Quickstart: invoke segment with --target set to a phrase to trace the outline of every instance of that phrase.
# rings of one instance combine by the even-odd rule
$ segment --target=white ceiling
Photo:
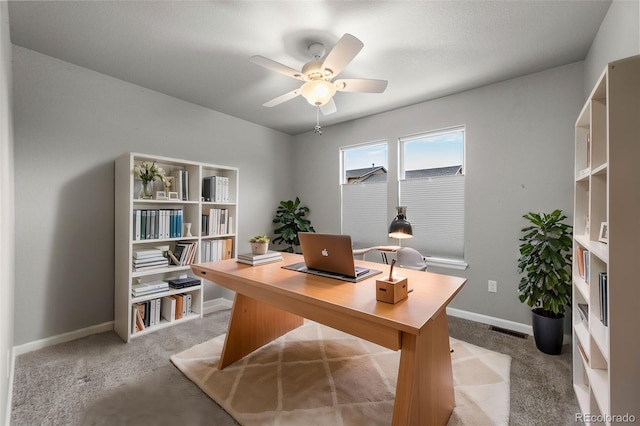
[[[262,107],[263,103],[298,87],[301,82],[248,62],[252,55],[261,55],[298,69],[309,59],[305,48],[313,42],[322,42],[330,49],[344,33],[351,33],[364,43],[364,47],[339,78],[371,78],[389,80],[388,89],[382,94],[336,93],[335,98],[338,112],[321,118],[322,125],[329,125],[405,106],[584,59],[611,1],[526,1],[238,1],[197,2],[141,1],[47,1],[43,2],[13,1],[9,4],[11,37],[14,44],[157,91],[290,134],[313,130],[317,111],[301,97],[272,108]]]

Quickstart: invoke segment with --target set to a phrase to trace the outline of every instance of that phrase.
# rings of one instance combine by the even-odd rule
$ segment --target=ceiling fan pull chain
[[[316,125],[314,129],[314,133],[321,135],[322,135],[322,129],[319,122],[320,112],[320,108],[318,105],[316,108]]]

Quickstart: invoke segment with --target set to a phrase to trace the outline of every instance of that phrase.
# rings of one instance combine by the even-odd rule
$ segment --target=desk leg
[[[218,368],[222,369],[282,335],[302,325],[304,320],[302,317],[283,311],[272,306],[240,294],[236,294],[232,310],[225,342]]]
[[[449,348],[448,323],[444,309],[438,316],[429,321],[420,335],[402,334],[402,342],[401,355],[393,416],[393,425],[446,425],[455,405],[451,358]]]

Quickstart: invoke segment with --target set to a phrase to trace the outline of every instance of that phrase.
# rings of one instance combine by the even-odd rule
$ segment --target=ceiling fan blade
[[[336,112],[337,110],[335,102],[333,98],[331,98],[326,104],[319,106],[320,110],[323,114],[324,115],[328,115]]]
[[[321,69],[331,71],[333,77],[337,76],[355,57],[364,46],[360,40],[348,33],[343,35],[343,36],[329,53],[326,57],[322,65]]]
[[[267,58],[257,55],[250,58],[250,61],[254,63],[263,67],[297,79],[302,81],[306,81],[307,77],[299,71],[287,66]]]
[[[350,92],[383,93],[389,83],[385,80],[367,79],[339,79],[334,82],[337,91]]]
[[[272,107],[278,105],[294,98],[300,95],[301,92],[300,89],[297,89],[279,96],[263,104],[263,106],[268,107]]]

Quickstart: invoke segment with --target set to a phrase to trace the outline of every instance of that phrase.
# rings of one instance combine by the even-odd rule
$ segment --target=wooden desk
[[[460,278],[405,269],[398,270],[407,278],[411,292],[408,298],[394,305],[376,301],[375,292],[375,277],[355,284],[283,269],[280,267],[302,261],[302,256],[283,253],[284,261],[258,266],[252,266],[238,263],[233,259],[191,266],[197,275],[236,292],[224,348],[218,368],[223,368],[289,331],[301,325],[306,318],[378,344],[401,352],[392,425],[446,425],[455,405],[446,307],[467,280]],[[357,265],[376,269],[387,268],[380,264],[356,260]]]

